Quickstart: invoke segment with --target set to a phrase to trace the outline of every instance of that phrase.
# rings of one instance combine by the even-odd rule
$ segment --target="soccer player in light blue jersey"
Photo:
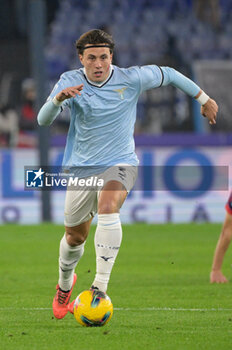
[[[113,38],[102,30],[91,30],[80,37],[76,45],[83,68],[63,73],[47,101],[42,107],[38,115],[38,124],[43,125],[50,125],[66,105],[70,110],[71,118],[63,162],[64,166],[79,168],[82,178],[88,178],[93,175],[103,176],[104,185],[100,190],[92,191],[67,190],[65,204],[65,234],[60,243],[59,266],[59,280],[56,294],[53,301],[53,311],[56,318],[63,318],[68,311],[73,312],[73,303],[69,303],[72,290],[77,277],[74,271],[76,266],[84,252],[84,246],[93,216],[98,213],[98,221],[95,236],[96,266],[96,274],[91,289],[95,292],[106,293],[111,272],[121,244],[122,234],[119,211],[136,180],[138,160],[136,155],[133,135],[136,116],[136,107],[139,96],[143,91],[154,88],[159,88],[170,84],[180,89],[197,100],[201,105],[201,114],[208,118],[210,124],[215,124],[218,107],[215,101],[210,98],[195,83],[172,68],[153,65],[139,67],[121,68],[112,65],[112,60],[114,45]]]

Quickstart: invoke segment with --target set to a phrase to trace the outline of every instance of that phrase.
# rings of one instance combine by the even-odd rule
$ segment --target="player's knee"
[[[67,228],[66,226],[66,237],[67,243],[71,246],[75,246],[83,244],[85,241],[87,236],[88,235],[84,233],[74,229],[75,228]]]
[[[107,201],[103,201],[100,203],[98,203],[98,214],[108,214],[118,212],[118,210],[119,210],[117,201],[112,199],[113,200]]]

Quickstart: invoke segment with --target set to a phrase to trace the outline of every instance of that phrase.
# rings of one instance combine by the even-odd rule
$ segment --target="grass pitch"
[[[85,328],[80,326],[70,313],[62,320],[54,319],[51,307],[58,276],[58,250],[60,238],[63,234],[63,227],[54,225],[22,226],[9,225],[0,227],[0,267],[1,275],[0,322],[0,350],[20,349],[48,349],[121,350],[128,349],[185,350],[194,349],[215,350],[230,349],[232,340],[232,310],[231,283],[224,285],[209,285],[209,273],[215,246],[222,225],[217,224],[155,225],[138,224],[124,227],[123,242],[112,275],[108,292],[114,305],[114,314],[111,321],[104,328]],[[93,240],[94,226],[86,243],[85,253],[77,268],[78,279],[73,294],[73,298],[83,290],[88,289],[93,280],[95,271],[95,258]],[[231,249],[226,256],[224,264],[224,271],[227,277],[231,277],[230,258]]]

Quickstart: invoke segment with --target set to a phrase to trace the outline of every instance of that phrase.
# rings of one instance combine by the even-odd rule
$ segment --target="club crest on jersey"
[[[120,89],[115,89],[114,91],[118,92],[121,99],[124,99],[124,91],[129,87],[125,87]]]

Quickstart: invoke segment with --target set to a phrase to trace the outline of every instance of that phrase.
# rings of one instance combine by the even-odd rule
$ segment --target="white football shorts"
[[[97,212],[98,208],[98,199],[100,192],[106,183],[112,180],[118,181],[123,184],[128,193],[130,192],[134,185],[137,177],[138,167],[126,164],[119,164],[109,168],[103,173],[86,178],[85,180],[92,178],[103,180],[103,186],[92,188],[88,186],[82,186],[82,188],[79,187],[73,190],[73,186],[69,187],[66,193],[64,215],[64,225],[68,227],[72,227],[80,224],[85,222],[94,217]]]

